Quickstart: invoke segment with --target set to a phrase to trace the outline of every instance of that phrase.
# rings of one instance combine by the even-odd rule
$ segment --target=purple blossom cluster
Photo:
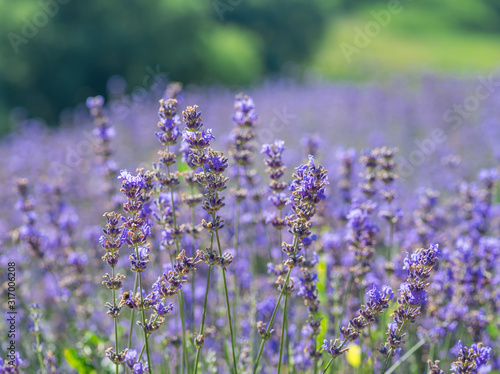
[[[500,97],[496,94],[459,129],[443,124],[440,144],[426,138],[460,94],[468,92],[469,82],[423,77],[414,92],[406,91],[400,82],[388,83],[390,89],[376,86],[342,86],[320,83],[299,86],[286,82],[272,82],[254,90],[253,95],[230,95],[224,90],[191,87],[186,93],[178,82],[144,97],[119,96],[106,103],[100,95],[61,119],[77,124],[52,131],[31,120],[0,144],[0,155],[6,160],[1,179],[0,261],[3,267],[15,261],[17,326],[22,338],[0,342],[0,373],[226,373],[423,373],[494,373],[500,369],[497,346],[500,341],[500,204],[498,157],[500,153],[497,109]],[[284,104],[296,117],[280,131],[277,109]],[[0,273],[5,290],[9,288],[8,274]]]

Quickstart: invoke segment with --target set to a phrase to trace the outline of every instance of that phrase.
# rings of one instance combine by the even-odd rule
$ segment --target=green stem
[[[144,335],[145,345],[148,363],[149,373],[151,374],[153,373],[152,366],[152,362],[150,358],[149,348],[148,343],[148,336],[147,332],[145,328],[146,324],[145,312],[143,308],[141,312]],[[140,293],[141,305],[141,309],[144,304],[143,296],[142,289],[143,291],[142,282],[142,278],[141,273],[138,273],[139,283]],[[137,258],[140,258],[138,250],[138,246],[136,246],[135,249],[136,254]]]
[[[235,257],[238,257],[239,249],[239,205],[240,205],[238,200],[236,197],[235,216],[235,224],[234,243],[235,253],[236,253]],[[240,177],[239,165],[237,165],[237,169],[236,182],[237,183],[236,192],[237,193],[240,189],[241,188],[239,179]],[[236,278],[236,274],[235,272],[235,276]]]
[[[392,254],[393,241],[394,233],[394,223],[391,222],[390,225],[390,244],[388,248],[388,254],[387,252],[388,260],[386,261],[391,262]]]
[[[208,270],[207,281],[206,286],[206,290],[205,294],[203,311],[202,320],[200,331],[200,335],[203,335],[204,331],[205,321],[207,309],[208,297],[210,283],[211,269],[212,265],[210,263]],[[201,348],[197,348],[195,363],[194,370],[194,374],[197,374],[198,368],[199,359],[202,346]]]
[[[280,227],[279,234],[279,246],[281,258],[282,263],[284,258],[283,258],[282,241],[283,241],[282,234],[282,230]],[[282,211],[283,210],[279,209],[279,214],[281,220],[282,217]]]
[[[283,288],[280,294],[269,323],[266,329],[266,335],[270,333],[271,327],[273,323],[283,295],[284,294],[287,287],[291,272],[292,269],[290,268],[287,273]],[[265,343],[268,340],[263,338],[261,342],[261,343],[256,361],[254,365],[253,374],[256,374],[257,372],[258,367],[262,354]]]
[[[226,269],[222,268],[223,283],[226,302],[227,312],[227,316],[229,325],[230,333],[231,345],[232,349],[233,363],[234,374],[237,374],[237,366],[235,350],[234,341],[234,336],[232,322],[231,318],[230,305],[226,277],[225,270]],[[219,235],[217,230],[216,236],[218,247],[219,254],[222,258],[222,252]]]
[[[35,336],[37,350],[37,354],[40,367],[42,374],[46,374],[46,372],[45,368],[43,364],[43,360],[40,347],[41,346],[40,342],[40,338],[39,333],[36,333]],[[118,371],[118,364],[117,366],[116,365]]]
[[[115,344],[115,350],[116,354],[119,354],[118,334],[118,332],[117,319],[118,318],[114,317],[114,324]],[[114,288],[112,291],[113,303],[115,309],[116,307],[116,291]],[[115,363],[116,369],[116,374],[120,373],[119,372],[119,365]],[[112,271],[112,276],[114,279],[115,275],[115,269],[113,266]]]
[[[177,345],[176,350],[176,368],[175,366],[176,372],[179,372],[179,349]]]
[[[193,272],[191,280],[192,302],[192,321],[193,327],[195,324],[195,272]],[[194,206],[191,206],[191,215],[193,232],[192,239],[192,256],[194,257],[196,256],[195,243],[195,236],[194,232],[195,224],[195,211]],[[194,188],[195,187],[191,186],[191,195],[194,196]]]
[[[342,304],[342,310],[340,315],[338,316],[337,321],[337,326],[336,330],[339,330],[341,322],[341,320],[345,314],[346,313],[348,297],[348,294],[350,290],[353,280],[353,274],[354,273],[350,272],[350,276],[348,282],[346,290],[342,296],[342,301],[341,306]]]
[[[324,371],[323,369],[323,374],[325,374],[330,367],[333,362],[334,358],[332,357],[329,361],[325,367]]]
[[[444,348],[445,346],[445,357],[443,358],[447,359],[450,348],[452,335],[448,330],[446,337],[445,342]],[[461,336],[463,335],[458,335]]]
[[[142,358],[142,356],[144,352],[146,345],[144,344],[142,349],[141,350],[139,357],[137,361],[138,362],[140,362]]]
[[[264,233],[268,240],[268,244],[267,248],[268,252],[269,260],[272,260],[272,252],[271,254],[272,246],[272,239],[269,233],[268,226],[264,221],[263,228],[264,226]],[[260,217],[261,217],[262,209],[262,205],[260,199],[257,203],[257,216]],[[253,252],[252,253],[255,257],[255,252]]]
[[[186,365],[188,368],[188,373],[189,371],[189,365],[187,351],[187,344],[186,331],[185,324],[184,303],[183,293],[182,288],[178,294],[177,293],[178,298],[180,315],[182,328],[183,340],[182,338],[183,356],[183,364],[182,373],[184,373],[185,367]]]
[[[334,361],[334,357],[332,357],[327,364],[324,370],[323,369],[323,374],[325,374],[333,362]],[[341,345],[338,349],[340,351],[344,346],[347,343],[348,339],[345,339]]]
[[[288,292],[286,292],[285,295],[284,306],[283,310],[282,325],[281,337],[280,346],[280,350],[278,366],[278,374],[281,372],[281,366],[283,350],[283,344],[285,337],[285,330],[286,326],[287,316],[286,312],[287,312]]]
[[[234,336],[232,323],[230,309],[230,305],[228,291],[225,269],[221,268],[223,279],[224,292],[225,296],[226,304],[227,317],[229,325],[231,345],[232,349],[233,365],[234,374],[237,374],[237,366],[235,350],[234,341]],[[218,247],[219,256],[223,257],[222,256],[222,250],[219,235],[217,230],[216,232],[216,236]],[[206,179],[207,173],[206,169],[204,165],[202,165],[203,171]],[[214,222],[216,218],[215,212],[212,212],[212,218]],[[216,192],[217,196],[219,194]]]
[[[188,366],[188,373],[189,371],[189,363],[187,351],[186,338],[186,334],[184,308],[184,301],[182,289],[178,295],[178,299],[179,305],[182,330],[183,339],[182,340],[183,354],[182,373],[186,372],[185,371],[185,366]],[[171,200],[173,221],[174,225],[174,229],[177,235],[177,221],[175,205],[173,191],[173,186],[169,185],[170,196]],[[177,254],[180,252],[179,238],[176,235],[175,239]],[[167,165],[167,178],[171,179],[170,178],[170,169]],[[169,146],[167,146],[167,152],[169,152]]]
[[[135,309],[133,307],[131,310],[130,320],[130,324],[128,340],[128,347],[130,350],[132,343],[132,338],[134,323],[133,324],[134,320]],[[133,295],[130,296],[134,297],[137,291],[138,281],[138,273],[136,273],[135,278],[133,291]],[[127,366],[127,370],[128,372],[128,368]]]
[[[435,343],[432,343],[431,348],[430,346],[429,356],[429,360],[432,362],[434,362],[434,355],[435,347]]]
[[[290,369],[291,364],[292,362],[292,358],[290,354],[290,341],[288,331],[288,325],[285,326],[286,340],[286,344],[287,362],[287,368],[289,373],[292,372]],[[292,367],[293,371],[293,372],[295,372],[294,367]]]
[[[394,350],[395,349],[391,347],[387,355],[382,372],[381,373],[381,374],[385,374],[388,366],[392,357],[392,354]],[[404,320],[396,335],[396,337],[400,337],[400,335],[407,321],[405,320]]]
[[[234,241],[235,255],[235,259],[237,259],[239,254],[239,229],[240,207],[240,202],[236,198],[235,215],[235,226]],[[234,284],[233,285],[233,298],[232,307],[234,315],[235,323],[234,329],[236,329],[238,325],[237,318],[237,314],[236,310],[238,290],[237,276],[237,272],[235,269],[233,280]],[[237,192],[241,189],[240,180],[240,168],[237,164],[237,170],[236,181],[237,185],[236,192]]]
[[[425,339],[422,339],[417,343],[404,355],[395,363],[387,370],[386,374],[390,374],[394,372],[398,367],[410,357],[411,357],[413,353],[419,349],[424,343],[425,345]]]

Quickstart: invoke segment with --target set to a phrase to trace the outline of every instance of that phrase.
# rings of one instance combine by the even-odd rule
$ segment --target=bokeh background
[[[222,84],[232,87],[258,83],[263,79],[279,76],[293,77],[298,80],[319,77],[330,80],[382,81],[395,74],[413,74],[428,71],[457,75],[468,75],[493,71],[500,61],[500,3],[496,0],[400,0],[398,12],[369,39],[369,43],[347,58],[343,52],[347,44],[355,47],[356,28],[363,30],[379,12],[387,11],[390,1],[358,0],[216,0],[212,1],[154,0],[123,0],[118,3],[95,0],[35,0],[13,1],[2,0],[0,4],[0,131],[2,136],[12,130],[21,117],[41,118],[52,126],[57,125],[62,112],[81,103],[90,95],[109,94],[109,78],[118,75],[125,79],[114,79],[115,90],[130,92],[138,88],[149,88],[154,82],[153,77],[160,75],[189,84],[207,85]]]

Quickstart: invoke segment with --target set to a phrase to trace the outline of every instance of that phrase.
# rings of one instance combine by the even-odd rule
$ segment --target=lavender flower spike
[[[408,276],[406,281],[401,284],[400,289],[400,295],[397,301],[399,305],[397,310],[392,313],[393,321],[389,326],[387,334],[387,341],[384,347],[380,347],[379,350],[386,358],[382,374],[385,372],[391,359],[400,349],[401,344],[404,342],[404,337],[403,328],[407,322],[413,323],[420,314],[421,307],[427,300],[426,295],[427,293],[426,288],[430,285],[427,281],[433,269],[437,264],[440,253],[437,244],[431,244],[428,249],[419,248],[405,258],[403,269],[408,271]]]
[[[325,373],[335,358],[345,353],[348,349],[344,348],[345,344],[349,341],[355,341],[359,336],[362,330],[376,321],[376,317],[380,316],[388,307],[388,302],[394,298],[394,293],[389,286],[384,286],[380,292],[375,286],[366,293],[369,299],[365,306],[363,304],[358,312],[358,316],[349,322],[348,327],[341,327],[341,333],[345,339],[341,343],[339,339],[329,341],[325,340],[321,348],[331,356],[331,358],[324,371]]]
[[[464,346],[460,340],[457,346],[459,350],[458,357],[457,361],[453,362],[451,366],[451,371],[455,374],[477,374],[483,371],[479,370],[485,366],[486,366],[487,362],[491,357],[491,347],[483,347],[482,343],[472,344],[470,348]]]

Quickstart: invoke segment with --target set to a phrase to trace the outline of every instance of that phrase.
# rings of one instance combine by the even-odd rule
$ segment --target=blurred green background
[[[129,92],[134,86],[147,88],[152,82],[152,74],[161,73],[184,83],[242,85],[257,82],[264,77],[286,75],[300,76],[305,72],[312,72],[333,80],[381,80],[392,74],[430,70],[456,74],[489,73],[500,63],[500,0],[400,0],[397,13],[389,13],[390,1],[366,0],[125,0],[118,2],[91,0],[0,0],[0,133],[5,134],[13,127],[8,118],[12,108],[22,106],[28,110],[30,116],[43,118],[51,125],[55,125],[62,110],[84,101],[87,96],[106,93],[106,83],[111,75],[125,76]],[[356,44],[357,30],[372,33],[361,43]],[[391,17],[376,21],[374,14],[387,14]],[[347,47],[351,53],[347,59],[344,52]]]

